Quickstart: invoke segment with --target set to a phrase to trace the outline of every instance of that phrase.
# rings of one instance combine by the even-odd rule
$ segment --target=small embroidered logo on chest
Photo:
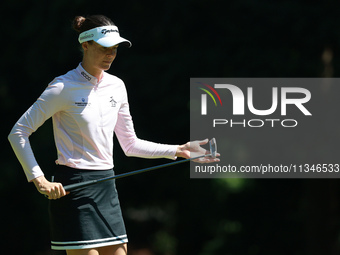
[[[80,101],[76,101],[75,104],[75,105],[79,107],[84,107],[89,106],[92,104],[88,102],[87,102],[85,98],[81,98],[81,100]]]
[[[116,107],[117,102],[113,99],[113,96],[110,97],[111,101],[110,99],[111,107]]]

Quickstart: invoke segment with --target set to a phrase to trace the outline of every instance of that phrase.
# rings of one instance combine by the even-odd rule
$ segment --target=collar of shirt
[[[76,69],[79,75],[85,80],[89,82],[94,85],[97,85],[99,83],[98,79],[90,74],[82,67],[81,63],[79,63],[78,67]]]

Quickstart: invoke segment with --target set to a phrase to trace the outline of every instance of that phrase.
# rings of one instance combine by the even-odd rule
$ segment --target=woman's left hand
[[[176,151],[176,156],[188,159],[204,155],[208,155],[212,153],[211,152],[201,147],[201,145],[205,145],[210,141],[207,139],[204,140],[188,142],[185,144],[178,146],[177,153]],[[204,157],[193,160],[194,162],[203,163],[209,163],[221,161],[217,158],[213,158],[208,156],[209,157]],[[216,156],[220,156],[219,152],[218,154],[217,152]]]

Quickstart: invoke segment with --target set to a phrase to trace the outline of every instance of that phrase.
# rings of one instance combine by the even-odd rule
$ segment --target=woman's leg
[[[127,244],[125,243],[126,244],[122,244],[110,246],[101,247],[89,249],[69,250],[65,251],[67,252],[67,255],[127,255]]]

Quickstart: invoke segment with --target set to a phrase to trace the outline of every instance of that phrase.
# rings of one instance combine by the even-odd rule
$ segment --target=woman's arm
[[[209,152],[200,146],[208,143],[208,139],[200,141],[189,142],[185,144],[181,145],[175,145],[161,144],[142,140],[138,138],[135,132],[133,123],[131,115],[129,109],[129,105],[127,101],[127,95],[125,101],[121,106],[118,115],[117,123],[115,128],[115,132],[117,136],[119,142],[123,150],[127,156],[133,156],[147,158],[165,158],[176,159],[177,157],[188,158],[197,156],[202,155],[209,154]],[[206,157],[208,158],[201,158],[195,161],[202,163],[207,163],[219,161],[216,157],[215,159]]]
[[[60,184],[54,184],[49,182],[45,179],[44,174],[36,160],[30,144],[29,137],[34,132],[48,119],[56,112],[63,108],[63,100],[59,97],[62,89],[62,84],[50,84],[38,99],[21,117],[15,124],[8,137],[10,143],[17,157],[23,168],[29,182],[33,181],[39,192],[52,198],[66,194],[64,190],[60,188]],[[55,191],[59,191],[56,194]]]

